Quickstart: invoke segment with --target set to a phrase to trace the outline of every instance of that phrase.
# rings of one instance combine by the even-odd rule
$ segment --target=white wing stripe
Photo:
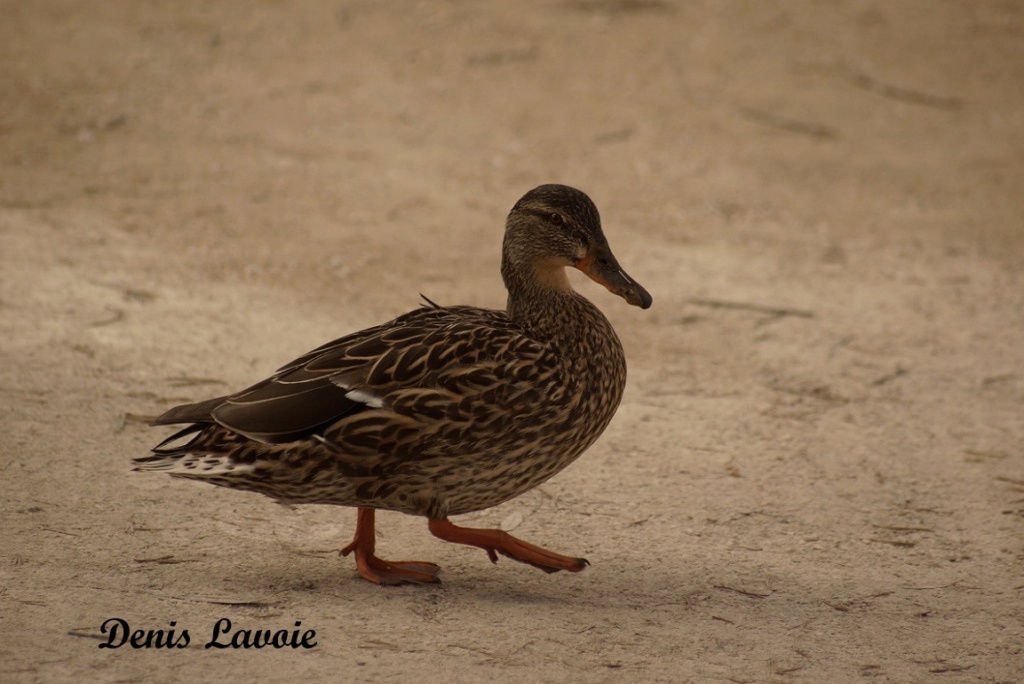
[[[357,389],[352,389],[345,394],[346,398],[356,402],[362,403],[372,408],[381,408],[383,405],[383,398],[380,397],[363,390]]]

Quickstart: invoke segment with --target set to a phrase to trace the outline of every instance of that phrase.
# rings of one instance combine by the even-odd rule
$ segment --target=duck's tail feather
[[[134,458],[135,471],[162,471],[172,475],[200,479],[212,479],[251,472],[254,468],[251,460],[242,459],[230,449],[222,450],[215,447],[212,450],[203,435],[205,429],[209,428],[210,424],[196,423],[187,426],[170,436],[153,448],[150,455]]]

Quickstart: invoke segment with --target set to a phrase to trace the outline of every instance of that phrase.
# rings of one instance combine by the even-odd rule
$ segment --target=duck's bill
[[[652,297],[642,286],[627,275],[607,246],[598,246],[591,249],[586,256],[575,264],[576,268],[583,272],[594,281],[606,287],[609,291],[622,297],[630,304],[645,309],[649,308],[652,303]]]

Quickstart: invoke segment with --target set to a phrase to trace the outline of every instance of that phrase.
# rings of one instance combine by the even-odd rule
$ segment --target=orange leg
[[[433,563],[412,561],[394,562],[385,561],[375,556],[375,510],[371,508],[358,508],[356,531],[352,542],[341,551],[341,555],[346,556],[354,551],[358,572],[366,579],[379,585],[393,585],[407,583],[435,583],[440,581],[438,577],[439,567]]]
[[[429,530],[435,536],[445,541],[479,547],[486,551],[492,562],[498,562],[497,553],[514,560],[534,566],[548,573],[564,570],[577,573],[590,564],[586,559],[565,556],[525,542],[503,531],[495,529],[479,529],[458,527],[445,518],[429,519]]]

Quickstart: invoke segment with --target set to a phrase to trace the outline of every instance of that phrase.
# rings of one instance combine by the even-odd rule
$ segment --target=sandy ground
[[[1021,682],[1024,676],[1024,11],[1016,2],[684,2],[628,0],[508,3],[432,2],[35,2],[0,2],[0,513],[0,657],[5,681],[158,681],[677,682]],[[628,394],[608,433],[579,462],[535,492],[462,522],[505,526],[526,539],[592,560],[585,574],[550,576],[431,538],[422,519],[384,513],[379,524],[382,554],[435,560],[446,569],[441,586],[380,588],[361,581],[337,551],[350,538],[355,512],[319,506],[289,511],[262,497],[130,470],[130,461],[166,434],[140,422],[170,406],[241,388],[315,345],[413,308],[421,291],[441,303],[504,304],[497,266],[504,215],[521,193],[541,182],[568,182],[592,194],[621,263],[655,295],[651,311],[635,310],[589,282],[575,281],[613,319],[631,360]],[[249,629],[315,629],[316,648],[254,651],[202,648],[221,616]],[[101,624],[117,616],[136,629],[189,629],[188,650],[99,650]]]

